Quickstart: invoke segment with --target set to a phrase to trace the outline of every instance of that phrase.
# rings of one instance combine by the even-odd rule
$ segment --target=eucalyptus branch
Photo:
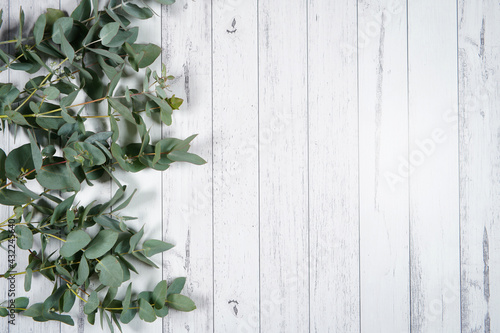
[[[147,19],[153,15],[151,8],[138,6],[134,1],[124,1],[119,4],[114,0],[102,11],[92,7],[95,1],[83,0],[69,16],[57,9],[49,9],[37,19],[30,36],[22,37],[24,25],[21,21],[17,39],[0,41],[0,45],[15,44],[10,55],[0,51],[1,68],[26,72],[27,82],[17,87],[11,83],[0,83],[0,121],[11,125],[3,128],[21,128],[27,131],[29,142],[7,152],[0,149],[0,204],[13,207],[14,214],[0,224],[0,242],[16,243],[18,250],[29,252],[28,264],[22,272],[13,272],[14,264],[1,277],[23,276],[25,290],[30,292],[33,273],[39,273],[54,283],[54,289],[48,298],[30,306],[27,296],[14,299],[15,311],[39,321],[56,320],[74,326],[73,319],[68,315],[77,297],[85,302],[84,311],[92,325],[100,308],[101,324],[105,316],[112,330],[112,323],[129,323],[137,313],[139,318],[148,322],[167,315],[169,310],[193,311],[196,307],[192,300],[181,294],[186,278],[177,278],[169,284],[163,279],[150,291],[141,291],[136,299],[132,299],[132,283],[128,284],[124,299],[116,299],[117,290],[129,280],[131,272],[143,274],[134,267],[134,260],[158,268],[150,257],[171,249],[173,245],[157,239],[143,239],[144,227],[136,231],[128,226],[128,221],[135,218],[118,214],[129,205],[136,191],[126,197],[126,187],[114,175],[115,167],[131,173],[148,168],[164,172],[174,162],[187,162],[198,165],[206,163],[202,158],[188,151],[196,134],[184,139],[166,138],[152,143],[144,117],[159,117],[162,125],[171,126],[173,114],[184,102],[171,93],[168,83],[172,78],[163,64],[160,73],[149,68],[162,52],[158,45],[136,43],[137,27],[129,27],[129,18]],[[74,198],[105,174],[119,188],[109,201],[80,205]],[[125,145],[121,143],[119,120],[133,127],[139,135],[139,141]],[[140,72],[140,84],[132,87],[124,86],[121,80],[122,74],[129,69]],[[107,112],[97,108],[97,114],[84,113],[84,109],[106,100]],[[47,255],[47,245],[53,238],[62,243],[59,249]],[[97,119],[107,127],[104,131],[93,132],[88,125]],[[88,290],[91,279],[97,279],[101,285],[93,291]],[[0,316],[8,316],[10,307],[0,307]],[[44,189],[41,194],[32,189],[35,182]],[[97,227],[97,234],[89,234],[90,227]],[[164,4],[171,4],[173,0],[154,0]],[[74,102],[78,96],[84,97],[86,102]],[[34,238],[39,238],[41,246],[35,246]],[[39,222],[31,222],[34,215]]]

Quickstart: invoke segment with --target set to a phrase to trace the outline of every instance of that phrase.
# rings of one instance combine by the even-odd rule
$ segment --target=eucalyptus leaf
[[[139,318],[147,322],[153,322],[156,318],[156,316],[152,306],[149,303],[149,302],[142,298],[140,298],[139,301]]]
[[[17,235],[17,244],[20,249],[28,250],[29,249],[33,246],[33,235],[31,230],[27,227],[23,225],[16,225],[15,228],[15,232]]]
[[[158,240],[157,240],[151,239],[153,240],[149,240],[145,241],[143,245],[144,253],[147,257],[150,257],[158,253],[160,253],[168,250],[172,248],[174,245]]]
[[[91,242],[85,252],[86,258],[90,259],[94,259],[102,256],[109,251],[113,247],[116,242],[118,238],[118,233],[112,230],[101,230],[97,235]]]
[[[184,311],[187,312],[192,311],[196,309],[196,306],[194,302],[189,298],[183,295],[179,294],[170,294],[167,298],[167,306],[180,311]]]
[[[114,287],[119,287],[123,281],[123,271],[121,265],[115,257],[111,255],[107,255],[99,261],[95,268],[99,275],[99,279],[102,284],[107,286]]]
[[[76,230],[69,233],[66,239],[66,241],[63,245],[60,250],[60,254],[64,257],[69,257],[82,249],[88,244],[90,243],[91,239],[89,235],[85,231],[81,230]]]

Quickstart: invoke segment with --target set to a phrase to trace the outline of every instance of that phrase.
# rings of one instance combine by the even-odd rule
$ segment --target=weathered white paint
[[[260,215],[260,328],[262,332],[286,332],[293,331],[302,332],[309,330],[309,274],[308,177],[307,58],[307,3],[303,1],[290,1],[285,4],[274,1],[258,1],[259,96],[259,143]]]
[[[450,0],[437,2],[425,0],[426,1],[410,1],[408,8],[408,27],[409,137],[408,160],[412,166],[409,181],[410,229],[410,266],[411,330],[415,332],[458,332],[460,328],[460,290],[458,168],[458,134],[456,125],[457,113],[457,42],[456,1]]]
[[[498,69],[499,49],[498,28],[500,5],[492,1],[443,1],[406,1],[374,0],[344,1],[311,0],[307,1],[181,0],[163,9],[149,1],[160,16],[143,24],[142,39],[163,45],[162,60],[175,78],[170,90],[186,102],[175,114],[172,126],[152,135],[154,140],[167,136],[184,137],[199,132],[192,149],[209,162],[201,167],[178,163],[162,174],[154,171],[120,175],[130,189],[139,188],[135,203],[126,213],[138,216],[137,230],[144,223],[147,237],[161,237],[177,246],[154,260],[164,267],[133,280],[137,288],[153,288],[156,281],[187,275],[186,293],[196,301],[199,309],[190,313],[171,312],[162,322],[146,324],[136,319],[124,332],[410,332],[494,332],[500,330],[500,296],[496,286],[500,280],[500,253],[497,204],[500,196],[498,182]],[[28,26],[45,7],[61,8],[70,12],[78,1],[0,0],[5,25],[16,22],[19,4],[25,9]],[[35,323],[18,315],[15,326],[8,327],[6,319],[0,320],[1,332],[71,332],[75,329],[56,323]],[[75,305],[77,332],[99,332],[99,325],[90,326]],[[2,133],[0,146],[8,150],[25,142]],[[45,283],[41,277],[33,284],[37,301],[46,298]],[[0,81],[22,82],[25,77],[7,72],[0,73]],[[6,300],[8,284],[1,284],[0,297]],[[23,278],[17,280],[18,296],[23,294]],[[0,208],[2,221],[11,210]],[[2,258],[0,270],[5,271],[8,263]]]
[[[394,1],[383,0],[360,2],[358,10],[359,93],[359,127],[360,149],[359,153],[360,173],[359,183],[360,189],[360,239],[361,295],[361,327],[364,332],[404,332],[408,330],[410,321],[409,272],[408,258],[409,254],[408,239],[408,176],[401,172],[400,167],[401,159],[406,159],[408,154],[407,62],[406,1]]]
[[[257,5],[255,1],[245,1],[231,2],[219,0],[213,2],[212,13],[213,25],[212,29],[213,71],[213,137],[214,145],[213,158],[214,264],[214,330],[218,332],[259,332],[259,205],[258,122],[258,90]]]
[[[500,295],[497,285],[500,280],[500,245],[498,241],[500,229],[498,224],[500,191],[498,180],[500,175],[499,156],[500,104],[498,86],[499,78],[499,49],[498,24],[500,16],[500,9],[498,3],[493,1],[464,1],[458,1],[459,38],[458,42],[459,52],[459,73],[460,183],[461,253],[462,328],[464,332],[495,332],[500,330],[500,322],[497,317],[500,310]]]
[[[308,97],[309,124],[308,129],[308,137],[309,197],[309,254],[310,332],[358,332],[360,323],[359,280],[359,228],[358,151],[358,121],[356,27],[356,3],[352,1],[329,1],[315,0],[309,2],[308,15],[308,89],[298,93],[304,98]],[[297,136],[294,145],[300,145],[303,138]],[[305,228],[298,234],[308,232]]]
[[[211,3],[206,1],[179,0],[174,5],[164,8],[162,15],[162,29],[163,61],[166,65],[168,73],[176,77],[171,86],[176,95],[184,99],[182,110],[174,112],[172,128],[166,128],[163,133],[164,138],[170,136],[185,138],[193,134],[199,134],[193,143],[193,151],[204,157],[209,162],[201,167],[189,165],[174,165],[163,174],[163,235],[165,239],[174,243],[177,247],[163,254],[164,278],[170,279],[181,276],[188,276],[184,292],[194,299],[198,307],[196,311],[189,313],[181,313],[173,311],[164,320],[164,332],[212,332],[214,323],[213,298],[213,248],[212,149],[212,38]]]

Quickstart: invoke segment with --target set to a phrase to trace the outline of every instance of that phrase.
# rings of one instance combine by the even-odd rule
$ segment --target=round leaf
[[[67,237],[66,241],[63,245],[60,250],[60,254],[64,257],[70,257],[83,248],[91,241],[90,237],[85,231],[81,230],[76,230],[69,233]]]
[[[18,236],[17,237],[17,244],[20,249],[26,250],[30,249],[33,245],[33,235],[30,229],[27,227],[23,225],[17,225],[15,228],[15,232]]]
[[[118,238],[118,233],[114,231],[110,230],[101,230],[98,234],[92,241],[88,247],[85,252],[85,256],[89,259],[94,259],[99,257],[103,255],[107,252],[113,247],[116,242]]]
[[[107,255],[107,256],[100,260],[95,269],[99,274],[99,279],[102,284],[106,286],[115,287],[119,287],[123,281],[123,271],[121,265],[115,257],[111,255]]]

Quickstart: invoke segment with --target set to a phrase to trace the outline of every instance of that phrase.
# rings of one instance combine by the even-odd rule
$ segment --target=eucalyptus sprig
[[[0,149],[0,204],[13,207],[13,215],[0,224],[0,242],[17,243],[18,248],[29,252],[28,266],[21,272],[13,273],[14,264],[0,278],[24,275],[24,289],[30,291],[33,274],[40,274],[53,283],[52,293],[42,302],[30,305],[27,296],[14,299],[14,307],[0,306],[0,316],[8,316],[9,309],[39,321],[54,320],[73,325],[74,321],[68,313],[78,298],[85,302],[84,311],[90,323],[94,325],[96,312],[100,314],[101,326],[104,318],[113,332],[113,323],[121,330],[120,323],[129,323],[137,313],[140,319],[149,322],[167,315],[170,308],[182,311],[190,311],[196,308],[192,300],[181,294],[186,278],[177,278],[169,284],[161,280],[152,291],[143,291],[134,296],[131,283],[127,285],[124,299],[116,299],[118,291],[130,277],[130,271],[140,274],[133,264],[134,260],[158,268],[150,257],[170,249],[173,245],[154,239],[146,240],[140,245],[144,230],[135,231],[126,224],[135,218],[120,214],[131,202],[136,191],[126,198],[126,187],[113,175],[117,167],[128,172],[137,172],[147,168],[163,171],[176,161],[204,164],[205,160],[188,151],[195,134],[185,139],[167,138],[152,142],[144,117],[152,118],[153,126],[171,125],[173,110],[179,109],[183,100],[170,93],[168,82],[174,78],[168,75],[164,64],[160,74],[149,68],[162,52],[157,45],[136,43],[139,28],[131,25],[131,19],[148,19],[154,14],[151,9],[126,0],[112,0],[100,11],[98,0],[83,0],[69,16],[59,9],[49,9],[38,17],[31,32],[25,37],[24,12],[20,9],[19,28],[15,39],[0,42],[9,46],[10,52],[0,51],[0,72],[8,69],[28,73],[30,77],[23,86],[0,82],[0,118],[3,130],[11,129],[14,134],[19,128],[27,132],[29,142],[7,153]],[[110,201],[83,205],[77,203],[76,196],[99,179],[111,179],[118,187]],[[120,143],[119,121],[124,121],[138,133],[140,141],[124,145]],[[138,88],[120,85],[122,77],[130,70],[142,73],[143,78]],[[107,130],[95,132],[86,129],[91,121],[105,122]],[[51,239],[61,243],[61,248],[47,255],[47,245]],[[34,238],[39,236],[41,247],[35,249]],[[163,4],[171,4],[175,0],[154,0]],[[98,287],[91,291],[91,282],[98,282]],[[100,112],[99,104],[104,104],[107,112]]]

